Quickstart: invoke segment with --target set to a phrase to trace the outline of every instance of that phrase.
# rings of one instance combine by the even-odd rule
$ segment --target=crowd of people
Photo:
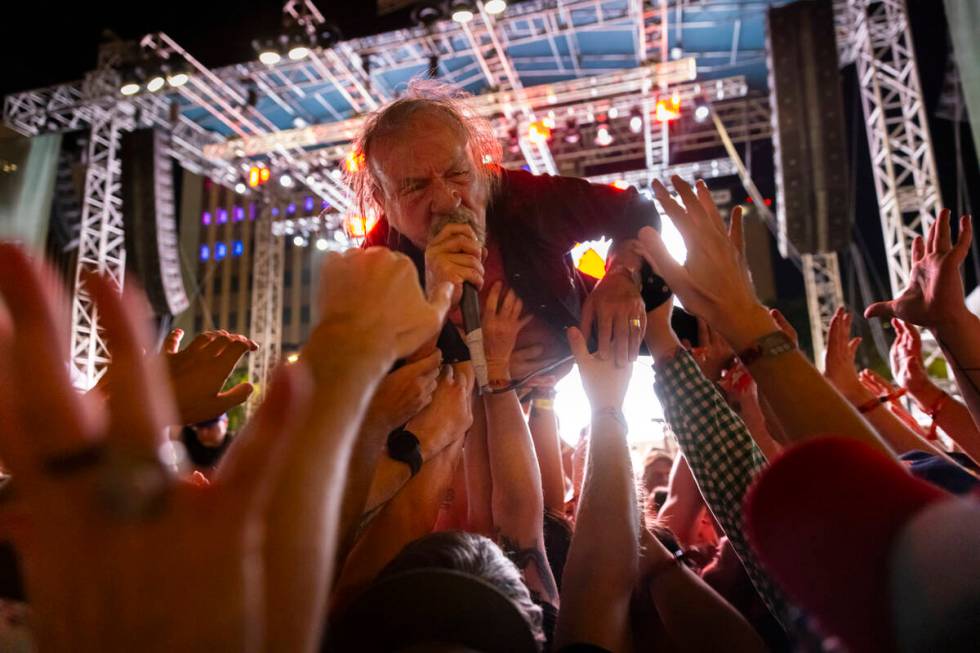
[[[367,119],[355,146],[365,162],[350,181],[363,210],[381,217],[364,248],[324,256],[315,325],[296,362],[279,366],[267,388],[224,385],[238,363],[261,344],[220,330],[200,334],[181,350],[181,332],[170,333],[158,352],[149,335],[152,317],[138,287],[91,273],[80,282],[95,304],[111,358],[104,377],[87,393],[74,389],[67,370],[64,290],[44,263],[14,243],[0,244],[0,574],[0,649],[12,651],[448,651],[581,653],[608,651],[974,651],[980,638],[980,502],[980,320],[966,309],[960,270],[973,238],[971,221],[942,212],[912,246],[910,283],[902,295],[867,307],[864,317],[892,322],[891,379],[855,366],[854,316],[842,307],[832,319],[823,372],[806,357],[788,320],[759,302],[746,266],[740,208],[721,216],[704,182],[653,183],[655,197],[685,240],[686,261],[672,259],[660,236],[656,207],[634,191],[502,169],[499,145],[486,123],[462,109],[459,94],[419,84]],[[656,396],[679,454],[651,451],[642,470],[634,473],[622,405],[639,353],[652,356]],[[555,384],[570,368],[569,353],[579,371],[593,416],[576,447],[563,445],[554,408]],[[613,238],[604,279],[588,283],[570,264],[571,245],[602,235]],[[941,347],[956,384],[931,379],[923,357],[924,339]],[[696,342],[681,341],[672,325],[674,296],[698,319]],[[251,396],[258,408],[234,438],[228,437],[226,412]],[[462,297],[476,291],[481,329],[472,332]]]

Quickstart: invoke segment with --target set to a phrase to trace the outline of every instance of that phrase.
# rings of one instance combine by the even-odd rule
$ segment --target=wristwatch
[[[795,345],[789,337],[782,331],[778,330],[761,337],[752,345],[744,349],[738,353],[738,357],[746,367],[762,358],[776,356],[796,349]]]
[[[394,460],[407,464],[411,470],[411,476],[414,477],[422,467],[423,461],[419,440],[414,434],[403,427],[389,434],[387,441],[388,456]]]

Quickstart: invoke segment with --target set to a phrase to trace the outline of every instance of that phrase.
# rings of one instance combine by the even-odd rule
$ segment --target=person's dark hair
[[[424,536],[406,545],[398,555],[384,567],[378,576],[378,580],[406,571],[430,568],[448,569],[473,575],[491,584],[513,601],[530,626],[535,637],[540,643],[544,643],[545,637],[542,626],[542,612],[540,607],[534,603],[518,569],[493,541],[481,535],[459,531],[443,531]]]

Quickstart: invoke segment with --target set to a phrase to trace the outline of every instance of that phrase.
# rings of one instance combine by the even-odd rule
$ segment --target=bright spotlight
[[[279,179],[279,182],[282,187],[288,188],[293,186],[294,182],[291,176],[287,174],[283,174]]]
[[[700,123],[706,121],[710,114],[710,108],[705,104],[699,104],[695,109],[694,114],[694,118],[696,122]]]
[[[632,115],[629,122],[629,127],[632,132],[637,134],[643,131],[643,120],[642,116],[638,115]]]
[[[298,61],[303,59],[307,57],[310,53],[310,49],[307,47],[302,45],[298,45],[293,47],[289,50],[288,55],[289,59],[294,61]]]
[[[293,239],[294,246],[299,247],[305,247],[307,243],[304,237],[300,235],[296,235]]]
[[[156,92],[162,88],[166,83],[165,78],[161,75],[156,75],[147,82],[147,89],[151,92]]]
[[[604,124],[599,126],[596,133],[595,142],[596,145],[603,147],[610,145],[614,140],[607,125]]]
[[[489,0],[484,4],[484,8],[487,13],[491,15],[497,15],[503,13],[507,7],[505,0]]]
[[[261,63],[271,66],[280,62],[281,56],[276,50],[264,50],[259,53],[259,59]]]
[[[455,22],[463,24],[467,23],[473,20],[474,16],[474,7],[472,3],[465,0],[457,0],[456,2],[452,2],[450,6],[451,17]]]
[[[240,194],[244,194],[246,191],[246,185],[240,182],[235,185],[234,189],[236,193]]]
[[[186,84],[189,80],[189,75],[183,72],[179,72],[172,75],[168,76],[167,80],[171,87],[177,88],[182,86]]]
[[[326,238],[321,237],[316,240],[315,246],[317,250],[322,251],[327,251],[329,243]]]
[[[130,96],[134,95],[140,91],[140,84],[133,82],[129,82],[122,85],[120,92],[125,96]]]

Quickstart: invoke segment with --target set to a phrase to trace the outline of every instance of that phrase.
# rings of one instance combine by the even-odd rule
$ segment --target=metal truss
[[[250,416],[258,406],[268,386],[271,372],[281,359],[284,255],[284,240],[273,236],[273,223],[269,206],[263,206],[256,217],[254,236],[250,327],[249,336],[259,344],[259,349],[249,357],[248,377],[256,391],[251,395],[247,405],[247,412]]]
[[[835,6],[835,10],[847,12],[840,22],[847,22],[850,26],[861,97],[884,238],[889,279],[892,292],[898,294],[909,282],[911,243],[915,236],[925,234],[940,207],[941,201],[931,140],[916,65],[905,0],[848,0]]]
[[[78,389],[89,390],[104,373],[110,358],[106,343],[98,327],[97,309],[83,282],[85,273],[97,272],[110,277],[121,289],[124,282],[126,257],[121,207],[119,146],[125,117],[120,108],[105,110],[94,108],[89,117],[91,126],[87,154],[87,164],[71,312],[70,357],[72,382]],[[111,67],[118,54],[105,46],[100,54],[100,67],[86,80],[81,97],[100,97],[110,87],[115,88],[115,76]]]
[[[822,368],[823,366],[830,320],[838,307],[844,305],[844,301],[838,257],[836,252],[813,254],[802,254],[801,259],[811,331],[811,337],[815,363]]]
[[[690,100],[709,89],[713,97],[720,99],[744,96],[748,88],[743,77],[734,77],[701,84],[692,82],[697,74],[693,59],[684,59],[660,64],[654,64],[606,75],[589,77],[522,89],[521,95],[507,89],[472,97],[468,101],[468,107],[481,116],[489,118],[503,114],[506,118],[520,113],[522,102],[536,115],[573,106],[585,118],[591,104],[596,112],[612,106],[611,98],[620,98],[619,106],[628,111],[646,83],[665,84],[680,95],[682,100]],[[205,155],[212,158],[231,160],[262,155],[280,148],[310,148],[349,143],[360,128],[362,117],[253,136],[247,136],[205,146]]]

